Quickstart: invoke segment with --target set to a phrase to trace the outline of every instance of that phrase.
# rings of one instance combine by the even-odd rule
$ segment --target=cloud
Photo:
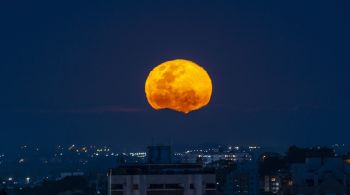
[[[284,105],[274,105],[254,106],[233,106],[229,104],[222,104],[214,106],[219,109],[224,109],[229,110],[235,112],[251,113],[266,112],[295,112],[316,111],[343,111],[344,109],[345,108],[340,108],[335,106],[321,105],[304,104]]]
[[[13,112],[17,112],[26,113],[26,112],[33,113],[62,113],[83,114],[92,114],[113,113],[132,113],[143,112],[147,109],[143,108],[135,107],[129,107],[113,105],[106,105],[104,106],[89,107],[81,108],[83,107],[77,108],[65,108],[61,109],[57,108],[53,109],[17,109],[13,110]]]
[[[127,107],[112,105],[108,105],[110,106],[102,106],[86,108],[72,109],[63,110],[65,111],[63,112],[76,113],[128,113],[141,112],[145,110],[143,109],[142,109],[134,107]]]

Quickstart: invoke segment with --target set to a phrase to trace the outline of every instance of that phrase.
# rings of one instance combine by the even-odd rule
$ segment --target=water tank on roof
[[[172,161],[172,154],[171,147],[169,146],[158,145],[156,146],[149,146],[148,149],[147,155],[148,159],[148,163],[153,164],[170,164]]]

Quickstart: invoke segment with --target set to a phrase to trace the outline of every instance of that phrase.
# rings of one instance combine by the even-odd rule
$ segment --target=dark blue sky
[[[87,143],[108,144],[116,148],[127,149],[141,148],[151,143],[195,144],[209,142],[244,144],[258,144],[270,146],[295,144],[302,145],[346,143],[350,134],[350,63],[349,56],[350,46],[349,4],[344,1],[255,1],[159,1],[118,1],[104,2],[72,1],[54,2],[9,1],[0,3],[0,133],[2,148],[26,144],[49,146],[56,144]],[[213,99],[206,108],[186,115],[170,111],[153,111],[147,104],[144,93],[144,82],[150,70],[156,65],[175,58],[191,59],[206,68],[213,80]]]

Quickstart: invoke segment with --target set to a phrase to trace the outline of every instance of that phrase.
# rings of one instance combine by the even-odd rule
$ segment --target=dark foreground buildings
[[[148,157],[149,155],[148,163],[142,164],[122,164],[113,169],[110,170],[109,174],[108,191],[109,195],[212,195],[216,194],[216,176],[214,170],[203,168],[201,164],[194,164],[172,163],[171,156],[171,151],[170,147],[158,146],[148,147]]]

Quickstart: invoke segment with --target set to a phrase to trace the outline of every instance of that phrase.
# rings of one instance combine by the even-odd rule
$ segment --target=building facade
[[[109,182],[108,187],[109,195],[212,195],[216,194],[216,177],[214,171],[204,169],[201,165],[195,164],[145,164],[141,165],[126,165],[120,166],[109,171]]]
[[[109,195],[212,195],[216,194],[216,179],[215,170],[210,168],[204,168],[202,164],[188,163],[173,163],[172,160],[173,157],[171,147],[159,145],[157,146],[149,146],[147,155],[148,159],[146,164],[121,164],[109,171],[108,192]]]
[[[232,171],[228,173],[226,177],[225,192],[226,195],[238,195],[242,194],[251,195],[255,195],[259,194],[259,185],[258,168],[256,163],[250,162],[247,162],[243,163],[238,163],[236,169],[235,167]]]
[[[343,195],[350,194],[350,165],[341,158],[333,157],[335,158],[307,158],[305,163],[299,164],[292,164],[291,169],[292,180],[291,183],[291,190],[292,194],[339,194]]]

